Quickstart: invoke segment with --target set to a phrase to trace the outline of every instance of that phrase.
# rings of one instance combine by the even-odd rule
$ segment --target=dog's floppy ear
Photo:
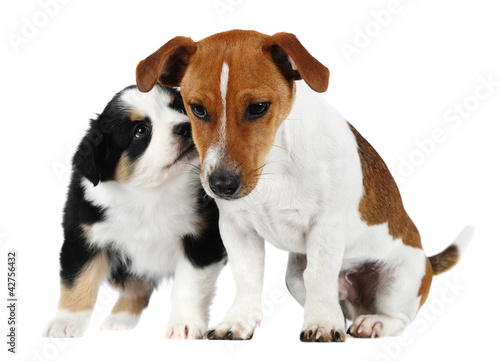
[[[180,36],[172,39],[165,44],[155,52],[139,63],[136,69],[136,82],[139,90],[143,92],[147,92],[151,90],[158,81],[163,85],[174,87],[179,86],[191,56],[196,52],[197,46],[195,42],[190,38]]]
[[[273,35],[263,44],[262,49],[271,53],[274,61],[277,65],[284,76],[290,80],[296,80],[303,79],[315,92],[324,92],[328,89],[329,74],[329,70],[308,52],[294,35],[290,33],[281,32]]]
[[[100,182],[101,178],[101,173],[98,161],[98,157],[99,147],[103,139],[103,133],[97,129],[91,128],[81,141],[73,158],[73,167],[85,177],[90,180],[95,187]]]

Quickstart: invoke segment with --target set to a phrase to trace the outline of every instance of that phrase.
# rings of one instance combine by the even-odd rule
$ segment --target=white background
[[[75,1],[43,9],[47,0],[2,1],[0,12],[1,80],[0,207],[0,289],[1,359],[17,360],[160,359],[239,359],[246,360],[339,358],[353,360],[408,360],[469,359],[494,350],[498,323],[498,286],[499,220],[498,139],[500,107],[500,12],[496,1],[423,0],[331,1],[212,0],[198,1]],[[299,340],[303,312],[287,292],[284,283],[286,254],[268,245],[264,295],[265,318],[250,342],[168,341],[164,337],[170,305],[168,285],[155,294],[136,331],[106,334],[97,328],[112,306],[114,294],[105,288],[101,293],[94,319],[86,337],[68,341],[43,340],[39,335],[55,310],[59,295],[58,254],[62,242],[61,217],[69,175],[69,160],[91,117],[102,110],[114,93],[135,81],[136,64],[175,35],[183,35],[198,40],[214,33],[235,28],[252,29],[269,34],[281,31],[294,32],[307,49],[331,70],[330,86],[325,95],[380,153],[397,179],[406,209],[421,232],[424,247],[430,256],[447,247],[465,224],[474,224],[478,229],[466,256],[455,269],[434,279],[430,297],[418,318],[402,338],[367,340],[348,339],[344,344],[303,344]],[[6,272],[7,250],[18,251],[18,355],[7,354]],[[235,287],[228,267],[220,278],[218,293],[212,309],[212,323],[218,322],[232,302]],[[487,92],[479,84],[489,79],[497,84]],[[341,49],[357,46],[350,57]],[[439,142],[426,140],[437,134]],[[417,144],[426,144],[425,154]]]

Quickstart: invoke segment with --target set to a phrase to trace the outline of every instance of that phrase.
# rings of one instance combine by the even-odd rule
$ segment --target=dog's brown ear
[[[139,63],[136,69],[136,82],[139,90],[143,92],[147,92],[151,90],[158,81],[163,85],[174,87],[179,86],[191,56],[196,52],[197,47],[195,42],[190,38],[180,36],[172,39],[165,44],[155,52]]]
[[[294,34],[281,32],[273,35],[263,44],[262,49],[271,53],[274,61],[278,66],[283,75],[288,79],[293,80],[303,79],[315,92],[324,92],[328,89],[329,75],[329,70],[309,53],[298,40]]]

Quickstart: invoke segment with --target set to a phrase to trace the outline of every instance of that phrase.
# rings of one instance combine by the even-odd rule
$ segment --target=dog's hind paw
[[[386,317],[377,315],[361,315],[355,319],[355,320],[349,328],[348,332],[351,336],[361,338],[374,338],[384,336],[384,326],[383,322]]]

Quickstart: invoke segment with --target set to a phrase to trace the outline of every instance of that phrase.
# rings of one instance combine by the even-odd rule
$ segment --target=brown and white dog
[[[410,323],[427,298],[433,276],[449,269],[455,264],[472,236],[472,227],[465,228],[453,245],[438,255],[429,258],[425,255],[417,229],[405,211],[398,189],[386,165],[371,145],[316,92],[325,92],[328,86],[329,70],[307,52],[293,34],[280,33],[270,36],[252,31],[236,30],[213,35],[197,42],[185,37],[175,37],[137,66],[137,86],[142,91],[148,92],[157,81],[167,86],[179,86],[193,129],[193,137],[201,158],[201,181],[208,194],[215,198],[220,211],[220,228],[237,288],[235,301],[222,322],[204,336],[210,339],[249,339],[262,318],[261,299],[264,269],[264,240],[290,253],[286,281],[291,294],[305,309],[301,341],[344,341],[346,337],[345,318],[354,320],[347,332],[356,337],[371,337],[397,335]]]

